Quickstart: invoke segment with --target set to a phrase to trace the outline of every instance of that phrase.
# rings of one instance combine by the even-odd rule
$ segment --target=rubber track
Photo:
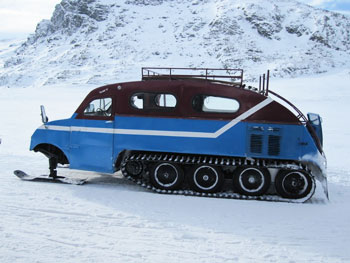
[[[302,170],[310,174],[312,173],[304,165],[287,162],[256,159],[208,156],[186,155],[179,154],[145,153],[135,153],[137,154],[132,154],[124,159],[121,165],[121,169],[122,173],[126,179],[144,188],[160,194],[170,194],[190,196],[233,199],[248,200],[253,200],[296,203],[304,203],[312,197],[315,191],[316,186],[314,177],[311,174],[312,188],[309,194],[305,197],[298,199],[290,199],[281,197],[277,195],[248,196],[237,193],[231,191],[214,193],[204,193],[186,189],[180,190],[168,190],[158,189],[142,178],[135,178],[127,174],[125,167],[127,161],[131,160],[140,161],[144,163],[157,162],[165,161],[163,162],[175,163],[183,165],[206,164],[221,166],[231,166],[250,165],[259,166],[267,168],[274,168],[290,170]]]

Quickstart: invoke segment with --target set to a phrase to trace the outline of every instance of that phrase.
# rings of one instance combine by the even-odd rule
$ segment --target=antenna
[[[267,70],[267,74],[260,75],[259,78],[259,93],[265,96],[268,96],[269,90],[270,71],[271,70]]]
[[[263,83],[262,90],[262,94],[265,95],[265,87],[266,77],[264,73],[263,75]]]
[[[259,93],[261,93],[261,76],[259,76]]]
[[[269,86],[270,72],[271,71],[267,70],[267,74],[266,85],[266,91],[265,95],[268,96]]]

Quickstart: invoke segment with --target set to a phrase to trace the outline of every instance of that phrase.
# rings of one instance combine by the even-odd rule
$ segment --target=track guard
[[[324,154],[320,154],[316,157],[306,156],[303,157],[303,163],[311,170],[311,174],[315,176],[315,177],[321,184],[325,195],[326,195],[328,201],[329,199],[328,184],[327,180],[326,167],[326,158]]]

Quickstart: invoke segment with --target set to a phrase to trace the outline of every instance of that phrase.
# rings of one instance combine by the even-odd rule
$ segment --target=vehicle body
[[[229,83],[217,81],[208,78],[208,68],[204,79],[198,79],[199,75],[184,76],[171,74],[157,74],[149,76],[150,68],[140,81],[113,84],[98,88],[90,92],[72,116],[67,119],[47,122],[36,130],[32,137],[30,149],[42,152],[50,158],[55,158],[58,163],[69,164],[69,168],[107,173],[113,173],[124,167],[124,174],[135,177],[150,171],[151,175],[150,180],[156,188],[173,189],[181,188],[184,183],[176,181],[187,181],[182,177],[191,177],[194,190],[201,192],[214,192],[223,190],[218,185],[212,186],[206,182],[210,179],[221,185],[224,178],[240,177],[236,187],[241,194],[261,195],[265,193],[281,170],[279,164],[285,163],[290,171],[298,173],[290,176],[291,184],[301,183],[304,192],[306,185],[311,193],[314,189],[314,182],[310,182],[315,176],[322,182],[326,180],[325,169],[325,159],[322,149],[321,138],[322,134],[321,123],[317,114],[313,115],[313,123],[296,115],[285,106],[269,97],[267,87],[256,91],[247,88],[240,82]],[[185,162],[175,161],[164,155],[192,156],[195,163],[202,163],[199,158],[225,158],[229,163],[226,168],[214,163],[198,166]],[[147,162],[141,157],[137,160],[130,161],[130,155],[164,154],[163,162]],[[304,198],[305,194],[280,194],[284,197],[293,199]],[[174,172],[173,181],[168,178]],[[274,176],[271,170],[276,169]],[[202,168],[203,175],[199,175]],[[192,178],[193,172],[197,175]]]

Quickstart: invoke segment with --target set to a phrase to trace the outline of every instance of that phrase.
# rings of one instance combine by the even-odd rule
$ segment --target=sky
[[[25,36],[31,33],[34,33],[37,24],[43,19],[50,19],[55,7],[55,5],[61,2],[61,0],[0,0],[0,38],[6,36],[17,35],[21,35]]]
[[[43,19],[50,19],[56,4],[60,4],[61,0],[0,0],[0,39],[10,36],[22,36],[24,37],[31,33],[34,33],[37,24]],[[303,2],[310,5],[321,8],[343,12],[344,12],[350,15],[350,0],[299,0],[299,2]]]
[[[330,10],[338,11],[343,12],[350,12],[350,0],[299,0],[299,2],[302,2],[316,7],[325,9]]]

